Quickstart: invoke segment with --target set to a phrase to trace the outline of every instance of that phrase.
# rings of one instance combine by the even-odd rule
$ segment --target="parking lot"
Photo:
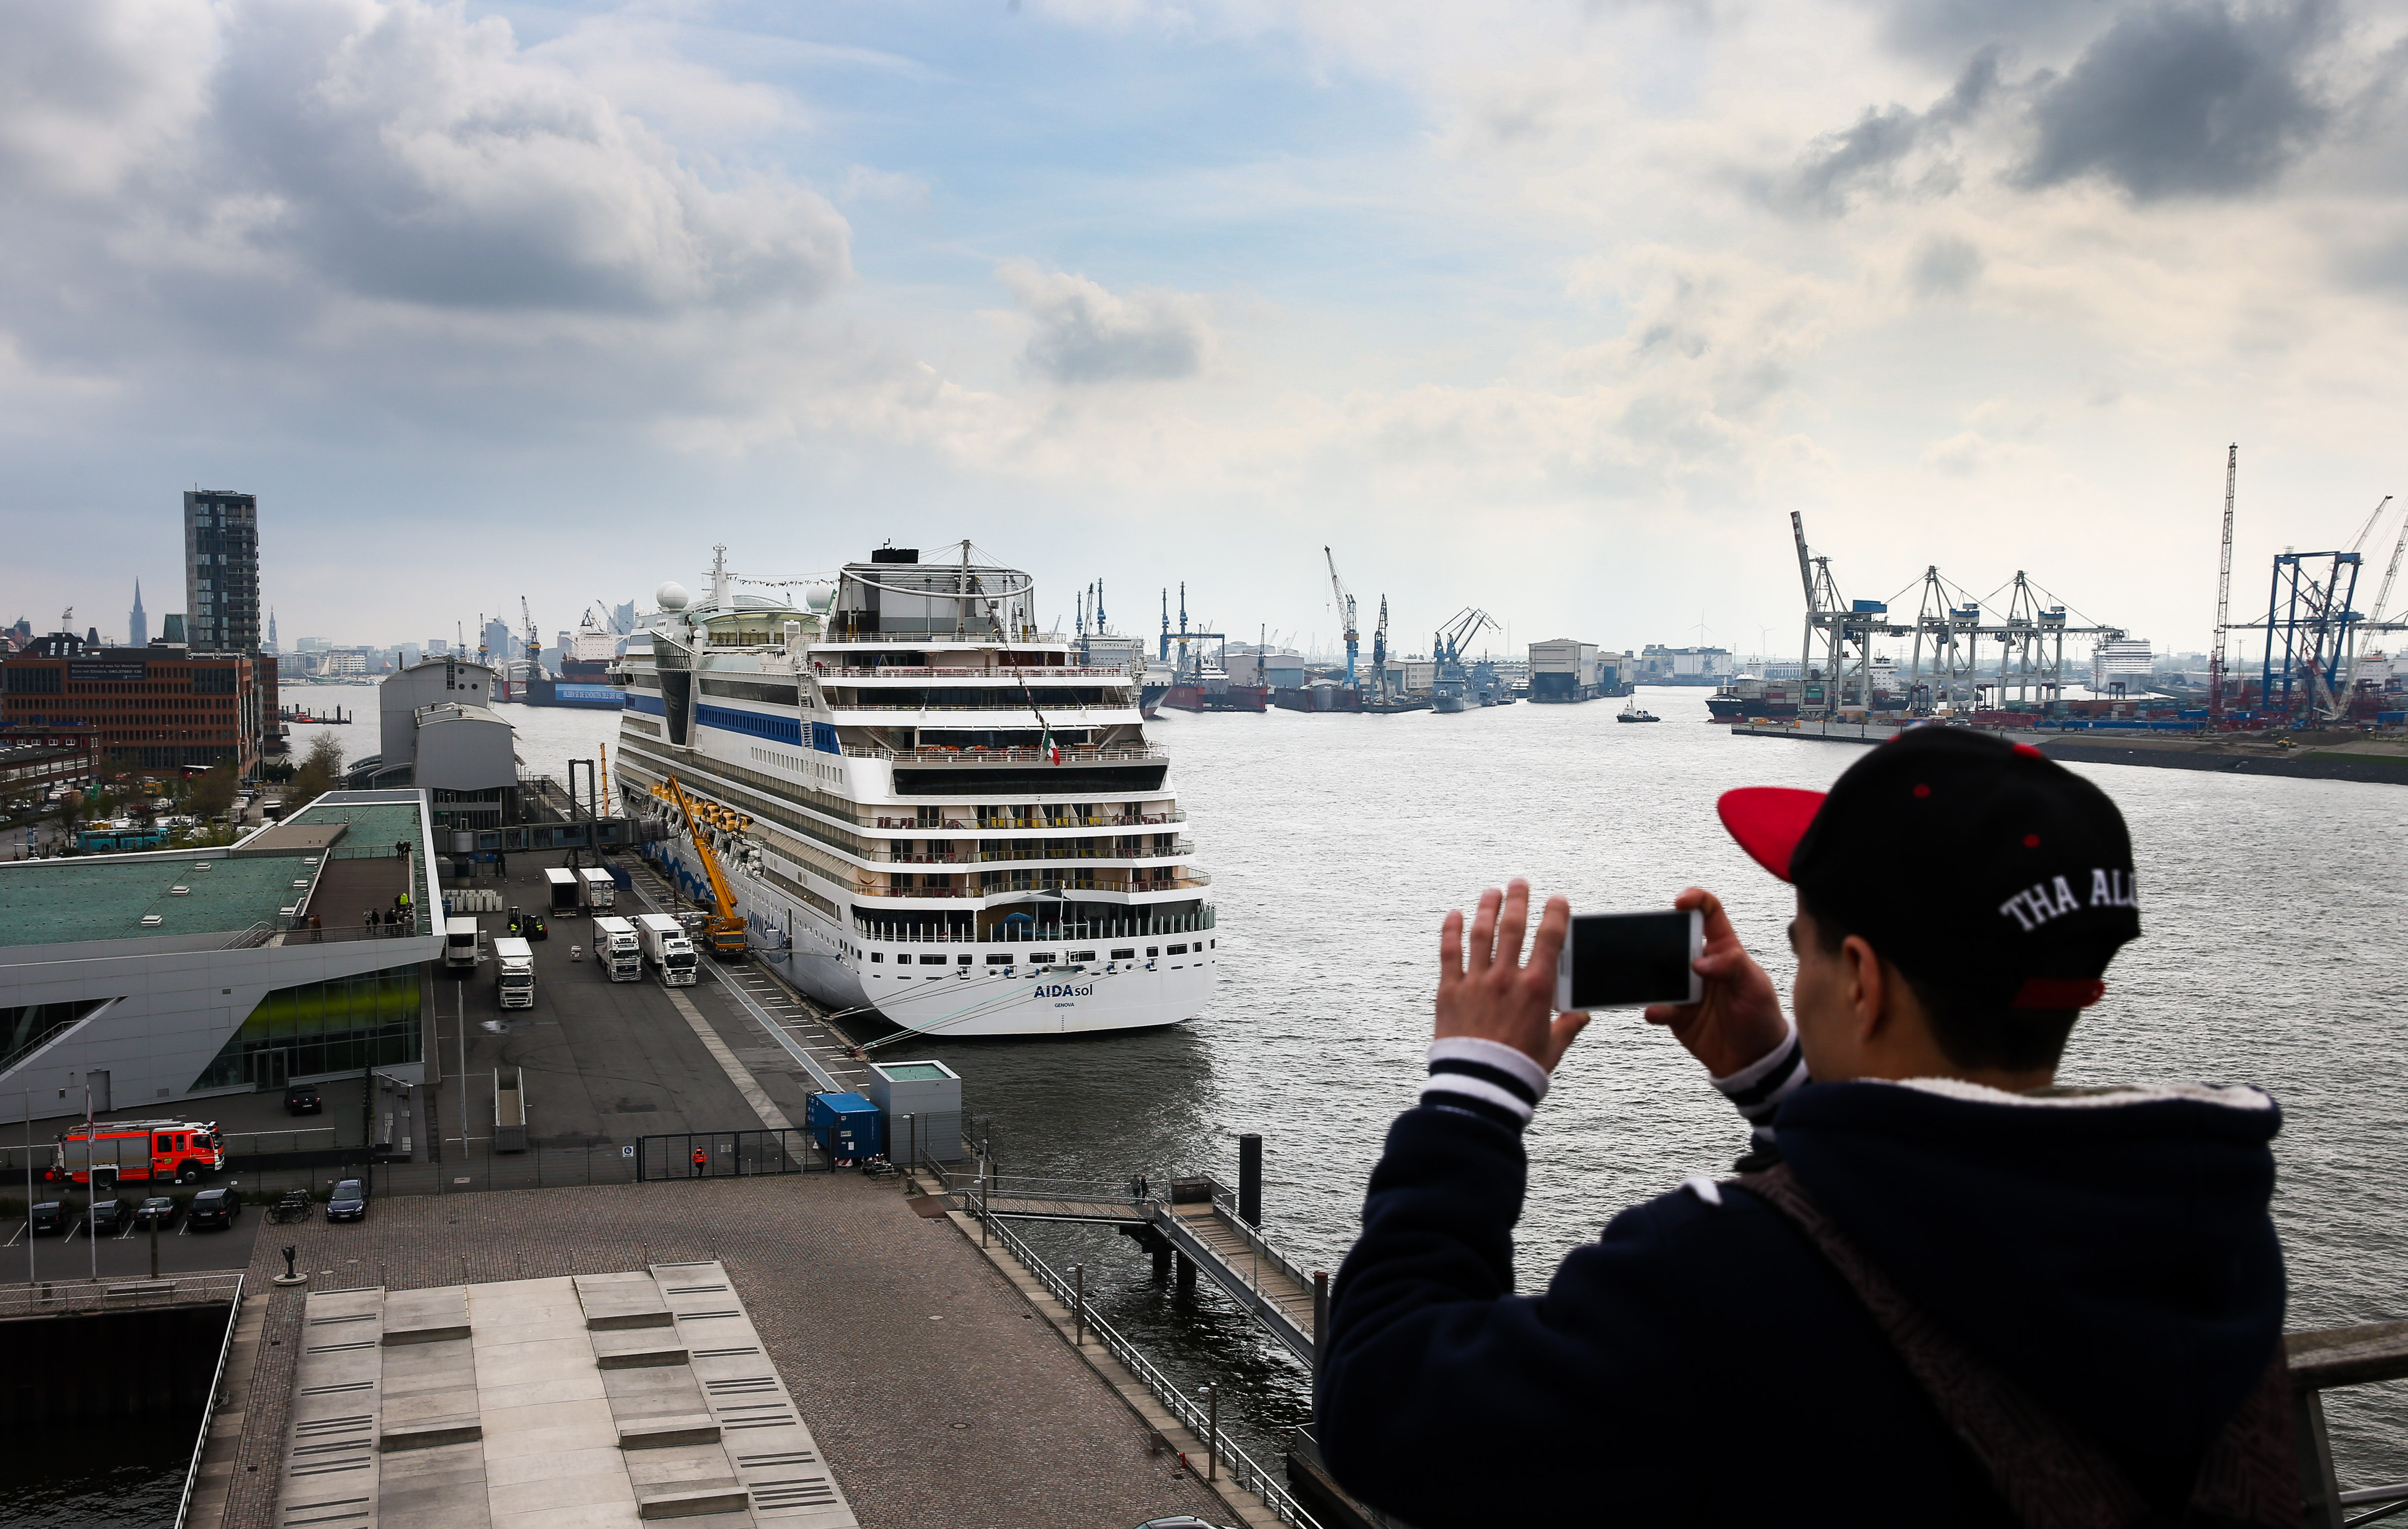
[[[151,1233],[133,1228],[130,1219],[122,1231],[103,1233],[95,1243],[79,1207],[66,1233],[30,1235],[27,1217],[0,1219],[0,1281],[88,1278],[96,1272],[102,1277],[143,1277],[150,1274]],[[156,1237],[159,1272],[164,1275],[244,1267],[250,1262],[268,1207],[247,1205],[232,1228],[191,1230],[181,1215]],[[137,1190],[123,1197],[136,1204],[145,1197]],[[37,1182],[36,1201],[48,1197]]]

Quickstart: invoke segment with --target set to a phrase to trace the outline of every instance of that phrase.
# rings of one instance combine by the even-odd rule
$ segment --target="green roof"
[[[76,857],[0,864],[0,945],[21,945],[238,932],[259,923],[275,924],[280,909],[292,905],[304,894],[291,883],[314,872],[300,857],[232,858],[222,849]]]
[[[236,934],[258,925],[278,926],[280,910],[297,904],[308,893],[293,882],[313,880],[318,868],[308,862],[318,852],[243,855],[237,846],[197,850],[162,851],[0,862],[0,947],[124,939],[152,939]],[[335,792],[295,814],[288,823],[348,823],[330,853],[337,858],[392,853],[392,844],[404,839],[419,845],[418,865],[426,864],[416,793],[408,791]]]

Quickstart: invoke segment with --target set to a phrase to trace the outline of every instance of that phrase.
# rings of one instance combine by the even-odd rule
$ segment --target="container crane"
[[[2214,641],[2209,668],[2209,715],[2212,724],[2224,718],[2224,682],[2234,522],[2234,507],[2237,478],[2237,442],[2229,445],[2227,488],[2225,498]]]
[[[1342,626],[1347,662],[1345,685],[1350,688],[1357,687],[1356,666],[1359,640],[1356,601],[1340,578],[1334,565],[1334,555],[1328,546],[1325,544],[1325,556],[1327,561],[1332,589]]]
[[[706,815],[682,790],[677,778],[669,775],[656,791],[683,815],[717,906],[706,919],[703,939],[713,955],[723,959],[740,957],[745,953],[747,920],[735,911],[735,899],[703,830]]]
[[[2397,542],[2371,613],[2373,621],[2380,623],[2388,605],[2403,551],[2408,549],[2408,517],[2403,517],[2401,540]],[[2338,715],[2345,717],[2355,687],[2364,643],[2359,641],[2353,642],[2347,666],[2336,697]],[[2385,495],[2358,538],[2358,545],[2362,545],[2393,496]]]
[[[525,648],[524,656],[530,666],[530,676],[539,668],[540,640],[533,622],[526,597],[522,595],[522,612]]]

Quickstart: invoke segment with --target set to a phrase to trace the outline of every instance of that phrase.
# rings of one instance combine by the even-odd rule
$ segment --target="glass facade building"
[[[194,1091],[239,1087],[276,1088],[294,1077],[307,1077],[422,1061],[421,1040],[422,967],[410,965],[273,990],[266,995],[191,1088]]]

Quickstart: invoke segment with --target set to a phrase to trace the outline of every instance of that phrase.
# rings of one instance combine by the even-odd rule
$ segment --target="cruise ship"
[[[1166,754],[1146,741],[1135,672],[1079,662],[1076,641],[1037,629],[1031,577],[976,558],[967,541],[924,563],[914,549],[881,548],[827,582],[743,579],[716,547],[708,590],[697,598],[667,583],[611,673],[624,701],[614,778],[635,814],[669,830],[647,849],[679,883],[708,900],[693,834],[709,835],[756,952],[785,955],[799,987],[838,1012],[872,1010],[904,1030],[948,1037],[1081,1033],[1176,1024],[1204,1012],[1219,959],[1209,876],[1193,866]],[[669,808],[655,790],[672,776],[697,806],[698,824]]]

